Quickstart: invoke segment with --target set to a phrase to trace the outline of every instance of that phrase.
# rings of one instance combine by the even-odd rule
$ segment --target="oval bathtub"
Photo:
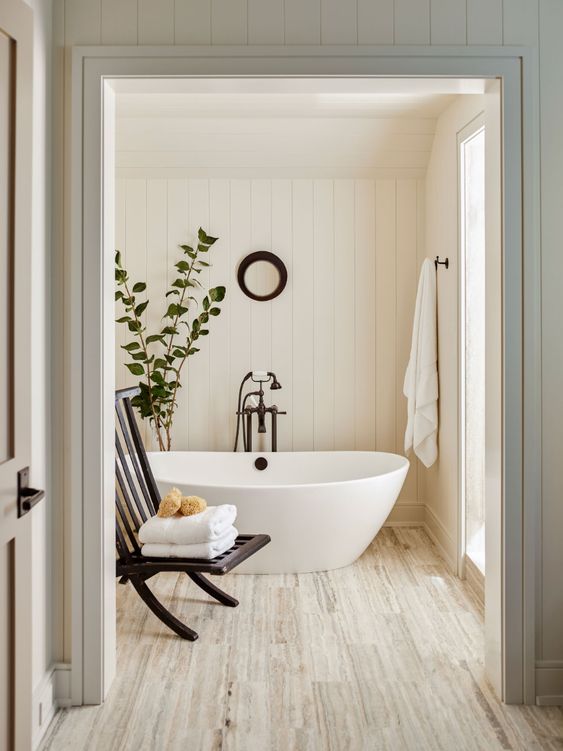
[[[150,452],[149,459],[161,495],[165,495],[173,485],[179,487],[185,495],[194,494],[205,498],[211,506],[230,502],[239,508],[236,525],[240,533],[268,533],[271,537],[271,543],[235,570],[241,573],[298,573],[334,569],[351,564],[360,556],[373,539],[387,518],[398,496],[410,465],[406,458],[391,453],[354,451],[257,453],[189,452]],[[255,459],[263,456],[268,462],[267,468],[261,471],[255,467]]]

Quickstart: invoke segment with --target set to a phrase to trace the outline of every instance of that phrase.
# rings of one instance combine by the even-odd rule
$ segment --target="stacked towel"
[[[224,552],[233,545],[238,533],[234,525],[237,511],[235,505],[226,504],[218,506],[210,506],[205,511],[191,516],[152,517],[139,528],[139,540],[142,544],[142,555],[149,557],[165,557],[211,559]]]

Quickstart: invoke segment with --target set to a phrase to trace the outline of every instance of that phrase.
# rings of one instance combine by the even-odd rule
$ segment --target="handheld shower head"
[[[272,379],[272,383],[270,387],[271,390],[278,390],[282,388],[281,384],[274,373],[270,373],[269,375],[270,375]]]

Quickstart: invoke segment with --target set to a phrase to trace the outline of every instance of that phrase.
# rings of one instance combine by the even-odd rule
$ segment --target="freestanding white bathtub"
[[[299,573],[333,569],[349,565],[361,555],[385,522],[399,494],[410,464],[403,456],[381,452],[340,451],[332,452],[227,453],[221,452],[150,452],[149,459],[160,492],[163,496],[175,485],[185,494],[200,495],[211,505],[231,502],[239,508],[236,525],[240,533],[265,533],[271,536],[271,543],[235,570],[241,573]],[[261,471],[255,465],[257,459],[259,465],[267,461],[267,467]]]

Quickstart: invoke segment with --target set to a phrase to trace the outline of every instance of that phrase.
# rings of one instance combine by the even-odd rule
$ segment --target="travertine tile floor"
[[[165,603],[201,635],[197,643],[186,642],[173,635],[155,619],[129,585],[118,587],[118,675],[104,706],[64,710],[57,716],[43,746],[44,751],[81,750],[126,751],[337,751],[417,750],[474,751],[563,749],[563,709],[503,706],[495,698],[483,674],[483,614],[465,584],[449,574],[425,533],[418,528],[384,529],[361,559],[351,567],[321,574],[253,576],[228,575],[219,582],[242,603],[234,610],[209,601],[185,575],[160,575],[153,586]]]

